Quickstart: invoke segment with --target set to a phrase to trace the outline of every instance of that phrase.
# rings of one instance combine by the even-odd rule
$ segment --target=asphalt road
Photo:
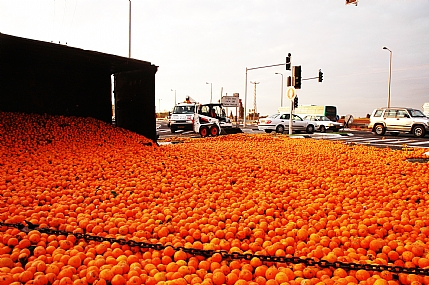
[[[427,148],[429,151],[429,134],[422,138],[417,138],[410,134],[400,134],[397,136],[387,134],[383,136],[379,136],[369,131],[361,130],[346,129],[341,134],[329,132],[325,133],[321,133],[317,132],[311,135],[305,134],[294,134],[294,137],[311,138],[311,139],[324,140],[341,141],[345,143],[350,143],[359,144],[383,148],[386,147],[393,149],[400,149],[405,147],[416,148]],[[190,131],[184,132],[179,131],[174,134],[171,133],[166,121],[157,121],[158,132],[160,136],[159,139],[160,143],[164,139],[171,137],[199,137],[199,135]],[[244,133],[254,134],[259,133],[264,133],[263,131],[259,131],[255,125],[247,125],[246,128],[241,128]]]

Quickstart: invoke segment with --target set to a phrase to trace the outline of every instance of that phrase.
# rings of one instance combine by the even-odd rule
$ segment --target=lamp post
[[[212,103],[212,83],[206,82],[206,84],[210,84],[210,89],[211,87],[210,91],[211,89],[210,96],[210,103]]]
[[[281,107],[283,107],[283,84],[284,86],[283,79],[283,74],[281,73],[276,72],[275,74],[277,74],[281,75]]]
[[[131,58],[131,0],[129,0],[129,58]]]
[[[390,58],[389,69],[388,86],[388,106],[386,107],[390,108],[391,94],[391,81],[392,65],[392,51],[388,48],[384,46],[383,49],[385,49],[389,51],[390,53]]]
[[[176,105],[176,90],[171,89],[171,91],[174,91],[174,105]]]

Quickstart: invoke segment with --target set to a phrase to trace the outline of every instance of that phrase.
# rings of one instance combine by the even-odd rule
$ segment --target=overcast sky
[[[132,0],[131,33],[131,57],[159,66],[156,76],[156,94],[157,110],[172,110],[176,90],[176,100],[181,101],[188,95],[203,103],[210,102],[210,85],[205,82],[212,83],[213,102],[219,100],[222,95],[232,95],[237,92],[249,110],[254,108],[254,82],[260,82],[256,86],[256,109],[262,115],[274,114],[281,103],[282,76],[274,73],[282,73],[284,81],[292,73],[281,66],[248,71],[248,89],[245,97],[245,69],[284,63],[287,54],[292,53],[292,65],[301,65],[303,78],[317,77],[319,68],[325,73],[322,84],[315,80],[302,81],[302,89],[297,91],[300,105],[336,105],[340,115],[352,114],[356,117],[364,116],[375,108],[387,105],[388,97],[389,51],[381,48],[386,45],[392,52],[391,105],[413,107],[421,109],[424,102],[429,102],[429,0],[360,0],[357,5],[345,5],[345,0]],[[129,48],[129,0],[0,0],[0,33],[127,57]],[[284,96],[283,105],[289,104]]]

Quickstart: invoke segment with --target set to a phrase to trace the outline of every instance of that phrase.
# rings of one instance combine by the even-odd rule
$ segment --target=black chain
[[[250,260],[255,257],[259,258],[262,262],[290,263],[293,264],[303,264],[307,266],[318,266],[322,268],[341,268],[345,270],[362,270],[382,272],[383,271],[387,271],[395,273],[402,273],[429,276],[429,269],[414,268],[410,268],[398,266],[369,264],[350,263],[335,261],[337,262],[330,262],[323,260],[315,260],[311,258],[303,257],[269,256],[265,255],[243,254],[236,252],[230,253],[223,250],[218,251],[214,250],[204,250],[192,248],[180,247],[174,247],[170,245],[156,244],[144,242],[138,242],[133,240],[119,239],[108,237],[96,236],[88,234],[70,232],[46,228],[41,228],[37,225],[27,222],[26,225],[19,223],[6,223],[0,222],[0,227],[9,227],[16,228],[26,233],[34,230],[51,235],[72,235],[79,239],[83,239],[89,241],[93,241],[100,242],[107,241],[111,243],[116,242],[122,245],[127,245],[131,247],[137,247],[141,249],[147,249],[162,250],[168,247],[172,247],[176,251],[183,251],[192,255],[196,256],[211,257],[213,254],[218,253],[225,259],[242,260]]]

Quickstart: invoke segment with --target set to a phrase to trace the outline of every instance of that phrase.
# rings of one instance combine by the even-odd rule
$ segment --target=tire
[[[265,132],[267,133],[271,133],[272,131],[273,130],[266,129]]]
[[[285,130],[283,125],[278,125],[276,128],[276,132],[278,133],[282,133],[280,134],[284,133],[284,129]]]
[[[320,126],[320,131],[321,133],[325,133],[326,131],[326,127],[323,125]]]
[[[203,138],[208,136],[209,132],[209,130],[207,126],[201,126],[199,130],[199,133]]]
[[[381,124],[378,124],[374,126],[374,132],[378,135],[384,135],[386,131],[385,127]]]
[[[219,128],[216,126],[212,126],[210,129],[210,135],[213,136],[218,136],[219,134]]]
[[[177,130],[172,128],[171,129],[171,133],[174,134]]]
[[[306,133],[311,134],[313,134],[315,130],[315,127],[314,126],[310,124],[311,125],[308,125],[306,129]]]
[[[412,132],[415,137],[419,137],[420,138],[425,136],[426,132],[424,127],[420,125],[418,125],[413,127]]]

